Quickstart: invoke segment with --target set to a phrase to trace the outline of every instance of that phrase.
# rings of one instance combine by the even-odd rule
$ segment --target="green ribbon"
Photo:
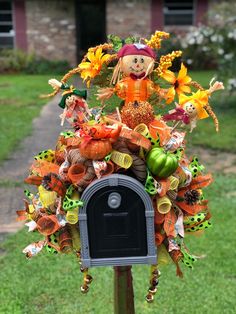
[[[72,131],[63,131],[65,132],[61,132],[60,135],[64,137],[66,140],[66,138],[70,138],[74,136],[74,132]]]
[[[158,183],[153,177],[148,169],[147,170],[147,176],[145,184],[145,190],[148,194],[152,195],[156,195],[158,191],[157,190]]]
[[[32,200],[34,196],[35,195],[28,190],[26,189],[25,188],[24,193],[28,199]]]
[[[77,190],[76,189],[73,185],[70,185],[66,192],[63,202],[63,206],[62,206],[65,211],[72,210],[77,207],[83,206],[83,201],[79,200],[74,200],[71,198],[73,193]]]
[[[212,227],[212,225],[210,221],[206,220],[195,226],[190,227],[185,229],[186,232],[195,232],[197,231],[206,229]]]
[[[194,178],[200,174],[205,168],[204,166],[200,164],[197,157],[195,156],[194,156],[191,162],[188,167],[192,174],[193,179]]]
[[[184,221],[184,225],[190,226],[191,225],[202,222],[205,218],[206,217],[206,213],[199,213],[193,216],[188,216]]]
[[[182,246],[181,249],[180,248],[182,255],[183,253],[182,261],[184,264],[185,265],[190,268],[193,269],[193,265],[197,260],[196,256],[193,255],[187,252],[186,249],[185,250]]]
[[[106,162],[110,161],[112,153],[111,153],[107,155],[106,155],[104,159]]]
[[[40,151],[38,155],[34,156],[34,159],[38,161],[43,160],[45,160],[49,162],[54,162],[55,160],[55,152],[50,149],[48,150],[46,150]]]
[[[47,244],[46,246],[45,244],[45,248],[48,253],[53,254],[58,253],[58,251],[54,248]]]
[[[181,147],[179,148],[173,152],[173,153],[177,159],[178,160],[180,160],[182,157],[184,149]]]

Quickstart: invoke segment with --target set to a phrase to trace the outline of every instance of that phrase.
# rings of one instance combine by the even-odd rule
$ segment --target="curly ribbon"
[[[76,207],[75,207],[67,211],[66,216],[66,220],[69,224],[73,225],[77,223],[78,221],[78,216],[79,206],[78,206]],[[71,195],[71,198],[69,198],[73,201],[79,201],[79,194],[74,190]]]
[[[191,227],[186,228],[185,231],[188,232],[195,232],[197,231],[206,229],[212,227],[212,225],[210,221],[206,220],[202,222],[201,223]]]
[[[72,237],[67,227],[65,226],[59,230],[59,240],[60,250],[64,253],[70,253],[72,250],[72,245],[73,245],[72,241]]]
[[[68,223],[73,225],[77,223],[78,221],[78,207],[73,208],[75,209],[69,210],[67,211],[66,216],[66,220]]]
[[[50,149],[48,150],[41,151],[37,154],[39,155],[34,156],[34,159],[37,160],[43,160],[54,163],[55,161],[55,151],[54,151]]]
[[[176,176],[171,176],[169,177],[170,185],[170,190],[176,190],[178,188],[179,182],[178,178],[174,177]]]
[[[166,214],[170,211],[172,204],[170,200],[167,196],[164,196],[160,198],[157,198],[157,208],[158,212],[162,214]]]
[[[49,191],[45,189],[41,184],[38,188],[39,193],[39,197],[42,204],[45,208],[47,208],[55,203],[55,202],[57,198],[57,193],[54,191]]]
[[[171,260],[166,248],[162,243],[158,248],[158,265],[165,265],[170,264]]]
[[[43,216],[37,220],[37,228],[40,233],[46,236],[50,235],[56,232],[61,226],[59,223],[58,219],[57,219],[56,215],[45,215]]]
[[[134,128],[134,132],[135,131],[141,134],[145,137],[151,142],[152,148],[156,147],[160,147],[160,140],[158,136],[157,139],[156,139],[152,137],[146,124],[142,123],[138,125]]]
[[[84,165],[82,164],[75,164],[71,166],[70,166],[68,170],[68,176],[71,181],[73,184],[77,184],[84,176],[86,172],[86,169]]]
[[[69,230],[71,235],[73,244],[73,248],[77,251],[79,251],[81,247],[80,234],[79,236],[78,227],[75,225],[68,225]]]
[[[113,150],[111,154],[111,159],[114,163],[123,168],[128,169],[130,167],[131,167],[133,161],[132,157],[128,154],[119,152],[120,151]]]
[[[182,246],[180,250],[183,255],[182,260],[182,261],[184,264],[185,265],[190,268],[192,269],[193,268],[193,264],[197,261],[197,257],[193,255],[188,253]]]
[[[200,174],[202,173],[202,172],[205,168],[204,166],[200,164],[197,157],[195,155],[192,159],[192,160],[189,165],[188,168],[191,172],[192,173],[192,177],[194,178]]]
[[[70,185],[66,192],[66,194],[63,202],[63,206],[62,206],[65,211],[73,210],[75,208],[81,206],[83,206],[83,201],[76,199],[71,198],[74,197],[74,193],[78,193],[73,185]]]
[[[129,148],[127,146],[127,142],[122,139],[120,140],[118,140],[113,146],[114,149],[120,152],[125,153],[131,156],[133,160],[130,169],[134,174],[137,179],[143,182],[144,181],[146,180],[147,173],[146,169],[146,165],[144,160],[135,154],[131,152]]]

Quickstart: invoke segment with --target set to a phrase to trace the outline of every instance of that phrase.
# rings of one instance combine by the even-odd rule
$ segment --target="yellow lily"
[[[189,84],[192,80],[190,76],[187,75],[187,69],[184,65],[182,62],[181,67],[177,77],[176,78],[175,73],[169,70],[165,70],[161,77],[173,85],[168,89],[166,96],[166,102],[167,104],[171,103],[174,99],[176,92],[179,96],[182,93],[190,93],[191,91]]]
[[[98,48],[96,51],[92,51],[91,49],[88,50],[87,57],[88,61],[80,63],[79,66],[78,66],[81,71],[81,78],[85,79],[84,80],[84,81],[87,80],[87,86],[89,87],[91,79],[98,75],[101,70],[103,64],[108,61],[111,56],[110,54],[105,54],[102,52],[102,48]]]

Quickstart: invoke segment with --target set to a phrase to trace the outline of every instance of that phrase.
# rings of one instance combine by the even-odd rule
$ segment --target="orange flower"
[[[110,54],[105,54],[102,52],[102,48],[98,48],[95,52],[90,50],[89,50],[87,54],[87,59],[90,61],[80,63],[79,66],[78,66],[81,71],[81,78],[85,79],[84,80],[84,81],[87,80],[87,86],[89,87],[91,79],[98,75],[101,70],[103,64],[108,61],[111,56]]]
[[[163,78],[167,81],[173,85],[168,89],[166,96],[165,94],[166,102],[167,104],[171,103],[174,99],[176,92],[179,96],[179,94],[184,93],[190,93],[191,91],[189,84],[192,80],[190,76],[187,75],[187,69],[184,65],[182,62],[181,67],[177,77],[175,75],[172,71],[168,70],[167,70],[160,76]]]

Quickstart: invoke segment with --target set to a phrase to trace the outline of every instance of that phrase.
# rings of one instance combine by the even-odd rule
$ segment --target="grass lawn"
[[[38,116],[42,107],[48,100],[40,99],[38,95],[52,91],[49,89],[47,82],[50,77],[49,75],[22,75],[18,74],[16,75],[0,75],[0,126],[1,130],[0,135],[0,161],[7,158],[10,152],[16,148],[20,140],[30,133],[32,126],[32,119]]]
[[[189,270],[184,265],[180,265],[184,273],[184,280],[178,279],[175,275],[175,267],[171,265],[161,267],[162,275],[160,282],[159,289],[154,304],[147,304],[144,300],[148,286],[149,266],[133,266],[133,272],[136,312],[137,314],[156,313],[170,313],[190,314],[207,313],[211,314],[224,313],[235,313],[236,309],[234,292],[236,288],[235,275],[233,271],[235,263],[235,256],[233,232],[235,228],[233,223],[236,203],[234,188],[236,181],[236,177],[218,175],[215,183],[207,189],[207,196],[211,200],[210,205],[213,215],[213,228],[206,231],[202,237],[188,236],[185,242],[192,253],[199,255],[206,254],[206,257],[197,262],[194,270]],[[0,266],[1,270],[0,277],[0,313],[28,314],[39,313],[45,314],[58,313],[69,314],[73,313],[100,314],[109,314],[113,312],[113,272],[111,267],[90,269],[94,279],[90,287],[90,292],[86,295],[80,294],[80,284],[82,280],[78,264],[73,256],[59,255],[52,256],[47,253],[42,253],[31,260],[26,260],[21,250],[32,241],[40,238],[40,235],[28,234],[25,229],[8,238],[0,247],[0,251],[5,250],[5,255],[0,256]]]

